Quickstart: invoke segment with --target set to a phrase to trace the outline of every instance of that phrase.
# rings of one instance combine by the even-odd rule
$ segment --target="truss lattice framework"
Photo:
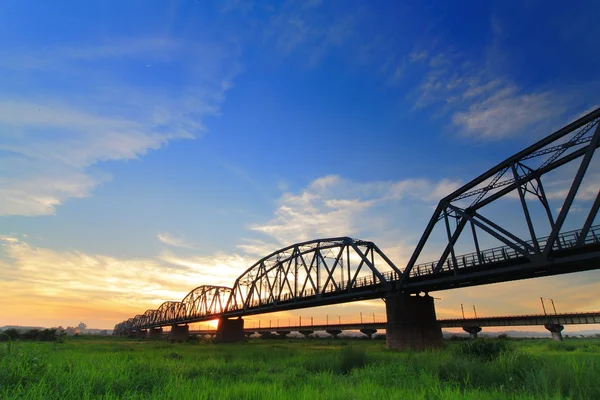
[[[148,310],[142,315],[138,315],[131,319],[118,324],[119,330],[134,330],[167,325],[177,323],[184,323],[208,318],[222,314],[225,310],[225,306],[230,296],[232,289],[224,286],[203,285],[194,289],[187,294],[181,302],[168,301],[163,303],[157,310]]]
[[[501,242],[505,247],[500,250],[508,251],[533,263],[550,263],[552,250],[561,250],[562,242],[561,230],[572,206],[595,151],[600,144],[600,107],[504,161],[454,192],[440,201],[403,273],[401,284],[416,276],[431,275],[454,270],[457,274],[463,268],[476,264],[485,264],[485,254],[479,248],[478,232],[485,232]],[[528,237],[524,239],[516,232],[503,228],[501,222],[488,219],[481,214],[483,208],[510,194],[518,198],[515,203],[519,205],[528,230]],[[549,204],[542,180],[547,174],[567,165],[576,167],[576,172],[559,212],[555,216]],[[447,243],[437,261],[424,264],[415,264],[438,223],[443,223],[447,236]],[[600,204],[600,191],[596,190],[596,195],[590,210],[579,229],[573,233],[575,242],[569,244],[570,247],[582,246],[589,242],[590,232]],[[540,222],[533,219],[530,210],[531,206],[526,200],[526,196],[540,202],[547,219],[544,224],[550,227],[550,233],[540,239]],[[469,235],[475,252],[469,255],[474,260],[468,260],[456,254],[455,247],[461,236]]]
[[[285,302],[294,301],[309,297],[318,297],[330,293],[351,292],[365,286],[379,285],[387,288],[392,280],[391,276],[400,276],[401,272],[374,243],[345,237],[309,241],[292,245],[264,257],[247,270],[236,280],[226,307],[226,312],[245,310]]]
[[[177,317],[178,321],[183,322],[191,321],[215,315],[220,315],[225,310],[225,306],[230,296],[232,289],[228,287],[220,286],[209,286],[205,285],[194,289],[189,294],[185,296],[181,303]]]
[[[148,327],[203,320],[212,316],[256,312],[266,312],[269,307],[276,309],[278,304],[335,296],[341,300],[366,290],[407,290],[411,287],[420,290],[436,290],[436,280],[444,279],[453,272],[455,277],[465,280],[464,284],[474,284],[467,272],[473,267],[484,267],[482,274],[502,273],[507,261],[513,262],[513,268],[525,269],[536,266],[546,268],[560,258],[560,262],[581,261],[578,250],[593,249],[586,256],[588,261],[600,258],[600,226],[593,226],[600,204],[600,191],[598,187],[593,188],[594,199],[588,213],[576,230],[565,232],[561,231],[587,171],[595,151],[600,145],[600,112],[599,108],[504,161],[440,201],[404,271],[400,271],[374,243],[345,237],[313,240],[292,245],[275,252],[260,260],[241,275],[232,287],[202,286],[193,290],[180,302],[165,302],[156,310],[151,310],[115,325],[115,332],[125,332]],[[509,195],[514,194],[512,204],[519,205],[527,227],[527,238],[522,238],[522,233],[503,228],[499,222],[483,216],[482,211],[485,207]],[[556,217],[551,206],[543,184],[547,175],[566,166],[575,166],[576,171]],[[443,224],[447,241],[437,261],[420,264],[416,263],[437,224]],[[530,210],[531,199],[541,205],[549,231],[548,235],[540,237],[539,218],[533,219]],[[479,244],[481,231],[503,243],[502,247],[481,251]],[[464,235],[476,251],[469,254],[457,255],[457,244]]]

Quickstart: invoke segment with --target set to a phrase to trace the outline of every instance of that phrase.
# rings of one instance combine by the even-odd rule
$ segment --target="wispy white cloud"
[[[84,319],[90,325],[101,327],[110,327],[118,321],[157,307],[164,301],[178,301],[197,286],[210,284],[231,286],[239,274],[250,265],[251,261],[240,256],[219,254],[203,257],[196,256],[184,257],[165,252],[154,258],[121,258],[98,254],[90,254],[79,251],[62,251],[33,246],[23,236],[5,235],[0,238],[0,299],[14,305],[10,310],[6,309],[3,316],[14,323],[35,324],[36,318],[43,318],[40,314],[49,314],[57,321],[63,321],[70,316],[76,320]],[[85,303],[85,309],[79,306]]]
[[[0,127],[3,133],[0,139],[0,215],[35,215],[54,214],[57,206],[70,199],[89,196],[95,187],[111,179],[108,175],[89,168],[103,161],[136,159],[175,140],[196,138],[206,130],[201,121],[208,115],[218,115],[219,107],[238,70],[234,53],[208,44],[184,44],[164,38],[141,38],[82,46],[58,44],[42,51],[43,57],[33,51],[1,56],[0,70],[31,83],[14,91],[6,90],[0,98]],[[169,87],[167,91],[152,85],[132,85],[118,74],[105,74],[111,70],[130,71],[145,67],[150,60],[155,69],[178,68],[186,72],[181,84]],[[53,89],[44,78],[47,74],[80,82],[76,87]]]
[[[450,180],[442,180],[435,182],[424,179],[414,179],[392,182],[375,181],[371,182],[355,182],[336,175],[330,175],[316,179],[298,193],[285,193],[281,198],[273,219],[264,223],[250,225],[250,229],[265,234],[280,247],[289,244],[321,237],[356,236],[374,239],[374,235],[387,245],[398,247],[386,235],[393,231],[397,235],[396,228],[410,222],[408,220],[391,222],[388,216],[393,215],[402,218],[397,212],[410,209],[413,214],[428,214],[432,205],[441,197],[456,189],[460,183]],[[246,249],[263,249],[268,246],[263,242],[252,242],[248,245],[241,245]],[[402,237],[396,237],[397,241],[403,241]]]
[[[461,133],[466,136],[484,139],[500,139],[510,136],[514,136],[548,118],[563,114],[566,110],[563,104],[557,100],[556,96],[552,92],[520,93],[515,87],[505,87],[500,90],[494,92],[482,101],[471,104],[466,111],[460,111],[453,114],[452,119],[453,123],[459,127]],[[485,85],[470,89],[470,93],[466,91],[465,96],[474,96],[478,90],[481,94],[495,84],[495,80]]]
[[[28,48],[27,50],[12,50],[10,54],[3,54],[0,60],[0,68],[11,70],[67,70],[72,71],[82,66],[77,62],[95,62],[108,59],[135,59],[140,57],[147,60],[166,61],[170,57],[174,57],[181,49],[182,44],[164,37],[150,37],[116,39],[94,45],[73,43],[59,44],[53,47]]]
[[[419,68],[422,73],[422,81],[413,91],[411,96],[415,109],[436,108],[436,117],[448,115],[459,136],[484,140],[498,140],[516,136],[528,131],[547,133],[570,120],[571,116],[589,107],[585,96],[581,96],[582,88],[572,88],[550,89],[546,87],[524,89],[507,75],[502,75],[492,71],[480,62],[476,62],[457,52],[433,48],[428,54],[428,63],[425,69],[421,65],[411,68]],[[414,64],[418,53],[412,53],[407,56],[407,65]]]
[[[231,254],[217,253],[206,256],[190,256],[184,257],[168,252],[163,252],[156,258],[163,264],[180,268],[198,277],[196,286],[203,285],[218,285],[232,287],[238,276],[257,260],[238,254]],[[194,289],[191,286],[188,291]]]
[[[428,58],[429,54],[427,50],[423,50],[421,51],[415,51],[411,52],[408,56],[409,61],[412,63],[420,62],[425,60]]]
[[[168,232],[162,232],[157,234],[157,237],[159,241],[170,246],[184,248],[193,248],[193,245],[189,242],[182,236],[172,234]]]
[[[251,28],[258,28],[257,34],[275,48],[280,55],[287,56],[300,53],[309,66],[315,66],[330,52],[347,44],[354,38],[356,21],[355,11],[351,10],[342,13],[338,12],[332,13],[325,8],[321,7],[321,1],[309,1],[299,2],[291,0],[285,1],[272,5],[266,5],[251,1],[241,2],[235,0],[227,2],[226,6],[222,8],[222,12],[236,12],[243,15],[245,21],[252,21]],[[254,13],[261,14],[259,18],[255,17]]]

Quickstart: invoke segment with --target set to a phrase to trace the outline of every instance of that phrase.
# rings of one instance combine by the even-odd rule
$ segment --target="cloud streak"
[[[207,115],[219,115],[219,107],[238,70],[234,60],[235,54],[214,46],[199,44],[185,48],[182,43],[163,38],[140,38],[78,47],[58,45],[43,58],[30,53],[16,54],[0,61],[0,72],[31,83],[4,92],[0,99],[0,127],[3,133],[0,139],[0,215],[54,215],[57,206],[70,199],[89,196],[95,187],[110,180],[110,176],[89,168],[102,162],[137,159],[148,152],[162,148],[171,141],[198,138],[205,130],[202,121]],[[105,71],[133,71],[146,64],[145,60],[152,60],[154,71],[150,69],[146,74],[166,74],[171,68],[185,74],[185,80],[162,91],[154,85],[133,85],[119,74],[107,75]],[[48,74],[58,79],[81,77],[79,86],[54,89],[45,82]]]
[[[443,179],[439,181],[432,181],[425,179],[411,179],[388,182],[383,181],[357,182],[335,175],[329,175],[314,180],[306,187],[297,193],[287,193],[283,194],[274,213],[274,217],[267,222],[250,225],[248,229],[266,235],[265,239],[258,239],[239,245],[241,249],[253,254],[279,248],[292,243],[318,238],[348,236],[377,241],[387,254],[401,265],[409,256],[414,242],[418,239],[416,232],[420,233],[428,218],[432,208],[440,198],[456,189],[459,185],[458,181]]]
[[[40,320],[40,314],[48,313],[63,321],[70,317],[74,320],[85,319],[91,326],[110,327],[117,321],[142,313],[149,308],[156,308],[164,301],[179,301],[196,286],[210,284],[230,286],[249,262],[240,256],[230,256],[217,254],[212,256],[183,258],[166,252],[155,258],[137,259],[125,259],[98,254],[89,254],[78,251],[58,251],[42,247],[35,247],[20,237],[5,235],[0,238],[0,300],[15,305],[3,313],[3,318],[26,325]]]
[[[158,240],[163,243],[170,246],[183,248],[187,248],[189,249],[195,247],[184,238],[185,237],[174,235],[168,232],[162,232],[157,235]]]

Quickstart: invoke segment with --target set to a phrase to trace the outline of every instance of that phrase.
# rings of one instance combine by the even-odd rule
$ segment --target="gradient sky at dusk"
[[[600,26],[597,22],[600,6],[596,1],[305,1],[55,1],[8,0],[0,3],[0,305],[0,325],[75,325],[82,319],[89,327],[106,328],[169,300],[179,300],[201,283],[229,285],[251,264],[274,250],[296,242],[321,237],[348,236],[375,241],[400,267],[405,265],[439,199],[507,157],[600,105]],[[584,273],[436,293],[438,317],[458,317],[461,303],[477,306],[479,315],[540,313],[539,296],[553,298],[560,311],[600,310],[600,273]],[[373,301],[314,310],[300,310],[262,319],[337,316],[356,320],[360,312],[384,318],[383,301]]]

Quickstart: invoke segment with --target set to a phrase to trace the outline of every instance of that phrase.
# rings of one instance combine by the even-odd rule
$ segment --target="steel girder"
[[[399,285],[403,287],[411,287],[415,281],[425,290],[462,286],[460,274],[486,275],[497,282],[498,275],[504,268],[509,274],[500,280],[509,280],[535,276],[534,269],[545,269],[542,274],[547,275],[594,268],[590,261],[599,257],[600,227],[593,225],[600,203],[600,192],[598,187],[592,187],[596,197],[588,214],[573,231],[564,232],[563,227],[596,149],[600,146],[600,112],[599,108],[502,162],[457,190],[440,201],[403,273]],[[550,205],[543,183],[544,178],[551,173],[556,175],[562,167],[562,171],[575,167],[575,175],[566,191],[566,195],[557,215]],[[484,208],[509,197],[515,209],[520,212],[526,225],[526,234],[503,227],[503,217],[488,218],[483,215]],[[446,243],[437,261],[421,264],[416,263],[428,242],[434,229],[439,224],[443,224],[446,236]],[[501,242],[503,246],[482,251],[479,242],[481,231]],[[526,197],[532,198],[541,205],[545,218],[532,219],[531,206]],[[470,242],[474,252],[458,256],[456,249],[459,240]],[[454,281],[457,285],[448,287],[434,281],[438,280]],[[539,237],[544,228],[540,225],[545,225],[547,235]],[[475,284],[467,279],[464,285]],[[556,271],[551,271],[551,266],[557,266]],[[524,272],[523,276],[517,275],[519,270]],[[494,264],[499,270],[492,271]]]
[[[401,272],[374,243],[345,237],[313,240],[288,246],[261,259],[238,277],[233,287],[200,286],[189,293],[182,302],[166,302],[157,310],[151,310],[114,326],[117,334],[143,328],[204,320],[223,316],[228,317],[337,303],[384,296],[391,291],[415,292],[436,290],[564,273],[597,268],[600,255],[600,226],[593,226],[600,205],[600,191],[598,187],[591,188],[595,195],[589,212],[575,229],[565,232],[563,228],[596,149],[600,144],[600,109],[597,109],[504,161],[441,200],[438,205],[405,269]],[[526,225],[525,234],[503,227],[502,222],[482,215],[484,208],[510,197],[513,205],[517,203]],[[545,179],[548,175],[573,166],[577,169],[556,217],[544,187]],[[442,223],[446,241],[437,261],[420,264],[416,263],[437,225]],[[533,218],[527,196],[540,204],[548,226],[547,235],[540,237],[539,219]],[[482,231],[503,245],[481,251],[480,240]],[[474,251],[467,254],[459,254],[457,243],[466,237]]]
[[[305,299],[318,299],[326,295],[336,294],[344,295],[359,291],[363,288],[377,286],[388,289],[394,275],[399,277],[401,272],[374,243],[345,237],[313,240],[292,245],[277,251],[261,259],[247,270],[236,280],[230,297],[226,307],[225,314],[270,308],[279,304],[296,302]]]
[[[226,304],[229,299],[232,289],[228,287],[206,285],[195,288],[182,300],[177,317],[178,323],[182,323],[190,321],[197,321],[200,319],[206,319],[214,316],[218,317],[225,309]]]
[[[161,305],[153,315],[152,326],[162,326],[177,323],[177,319],[179,315],[182,303],[174,301],[166,301]]]
[[[181,302],[169,301],[164,302],[157,310],[148,310],[142,315],[138,315],[128,320],[115,325],[114,331],[118,333],[126,331],[133,331],[141,329],[145,329],[173,324],[178,324],[216,318],[221,315],[230,296],[232,289],[227,287],[221,286],[205,285],[196,288],[186,295]]]
[[[304,300],[318,303],[323,302],[350,301],[361,296],[368,296],[369,292],[381,298],[381,293],[390,289],[392,281],[399,279],[402,273],[384,253],[372,242],[352,239],[348,237],[340,237],[308,241],[292,245],[277,251],[261,259],[242,274],[235,282],[233,289],[221,286],[200,286],[188,293],[181,302],[166,301],[156,310],[148,310],[143,314],[115,326],[115,332],[124,332],[179,323],[197,322],[217,318],[221,316],[233,316],[241,313],[266,312],[274,307],[297,308],[292,304]]]

